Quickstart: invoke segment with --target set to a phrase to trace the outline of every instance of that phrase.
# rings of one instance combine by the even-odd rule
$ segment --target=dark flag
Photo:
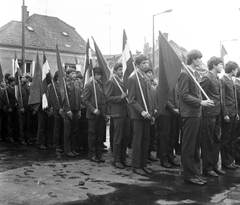
[[[103,77],[102,75],[102,80],[104,87],[105,87],[108,80],[109,80],[110,76],[111,73],[106,61],[103,56],[95,41],[93,37],[92,38],[94,42],[95,52],[96,54],[99,67],[102,69]]]
[[[65,90],[64,86],[65,86],[64,84],[65,76],[63,68],[60,57],[60,54],[58,49],[58,45],[56,45],[56,49],[57,61],[58,72],[59,80],[59,88],[62,101],[63,102],[64,102],[65,96]]]
[[[181,71],[182,66],[182,62],[181,61],[175,52],[161,32],[159,30],[159,76],[157,89],[156,94],[157,92],[158,104],[158,109],[159,113],[162,113],[168,100],[169,96],[169,95],[173,90],[176,84]]]
[[[42,77],[42,108],[43,110],[47,108],[48,108],[47,92],[47,88],[50,83],[51,85],[51,81],[52,77],[51,76],[49,64],[47,58],[46,60],[45,52],[43,52],[43,60]]]
[[[127,38],[125,30],[123,30],[123,43],[122,58],[123,72],[124,86],[127,90],[128,86],[128,78],[132,73],[134,71],[134,67],[133,65],[134,61],[131,53],[129,44]]]
[[[38,52],[37,54],[35,68],[33,77],[30,89],[29,101],[28,103],[32,108],[33,110],[37,111],[39,107],[42,100],[42,69],[39,60]]]

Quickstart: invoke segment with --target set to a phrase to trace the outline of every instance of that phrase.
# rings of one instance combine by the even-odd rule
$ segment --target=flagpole
[[[197,85],[200,89],[203,94],[206,98],[207,100],[211,100],[210,99],[202,88],[198,82],[189,70],[186,65],[182,62],[181,62],[184,67],[192,78]]]
[[[23,106],[22,92],[21,88],[21,84],[19,74],[18,76],[18,83],[20,95],[20,98],[22,106]]]
[[[117,85],[122,93],[123,95],[124,93],[124,92],[118,82],[115,76],[113,75],[115,74],[112,75]],[[127,97],[126,99],[129,104],[129,101]]]
[[[66,85],[64,77],[63,76],[63,81],[65,92],[66,97],[69,108],[70,108],[70,104],[67,91]]]
[[[4,89],[6,96],[8,105],[10,106],[10,104],[8,94],[7,92],[5,79],[3,79],[4,85]]]
[[[98,109],[98,105],[96,92],[96,88],[95,84],[94,73],[92,69],[92,78],[93,84],[94,94],[96,106],[96,109]]]
[[[149,112],[146,104],[145,98],[143,94],[142,88],[140,82],[137,72],[137,70],[135,66],[134,62],[132,62],[136,75],[140,90],[144,105],[144,106],[146,110],[146,112],[150,113]]]
[[[60,106],[61,106],[59,99],[57,94],[55,85],[52,79],[51,80],[53,87],[55,95]]]

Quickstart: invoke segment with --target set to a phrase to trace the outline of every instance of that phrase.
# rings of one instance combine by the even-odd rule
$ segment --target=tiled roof
[[[34,14],[26,19],[25,36],[25,47],[28,48],[47,50],[56,50],[56,44],[58,44],[59,50],[72,53],[85,53],[85,49],[86,43],[84,39],[76,32],[75,28],[72,27],[56,17],[53,17],[36,14]],[[22,47],[22,23],[17,21],[11,21],[0,28],[0,45],[15,47]],[[30,32],[27,28],[29,26],[34,30]],[[65,37],[62,32],[68,33]]]

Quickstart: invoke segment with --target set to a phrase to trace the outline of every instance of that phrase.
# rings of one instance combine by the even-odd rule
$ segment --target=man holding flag
[[[182,149],[182,160],[184,175],[184,180],[189,183],[197,185],[205,185],[207,182],[200,177],[200,144],[201,130],[202,110],[202,106],[213,106],[213,100],[202,100],[201,92],[200,87],[196,80],[197,74],[196,68],[201,64],[201,60],[202,56],[201,52],[197,50],[191,50],[187,55],[187,66],[181,73],[178,81],[179,91],[179,96],[180,110],[182,121],[183,130]]]
[[[151,120],[154,124],[154,100],[152,95],[151,86],[149,81],[145,74],[145,72],[148,67],[148,58],[144,55],[139,55],[135,60],[136,69],[134,74],[130,76],[128,82],[129,96],[129,100],[131,108],[131,117],[133,121],[133,127],[134,131],[133,135],[132,154],[132,162],[133,172],[137,174],[145,176],[147,172],[147,174],[151,174],[153,172],[147,168],[148,151],[150,138],[150,128]]]

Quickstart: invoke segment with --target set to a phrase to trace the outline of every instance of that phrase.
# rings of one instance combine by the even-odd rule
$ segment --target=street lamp
[[[153,55],[152,53],[153,57],[153,63],[152,61],[153,68],[154,70],[155,64],[155,54],[154,56],[155,52],[155,41],[154,37],[155,39],[154,34],[154,17],[161,14],[170,12],[173,10],[171,9],[164,11],[153,15]]]
[[[220,57],[223,58],[222,53],[222,42],[231,41],[238,41],[238,39],[227,39],[229,40],[224,40],[220,41]]]

